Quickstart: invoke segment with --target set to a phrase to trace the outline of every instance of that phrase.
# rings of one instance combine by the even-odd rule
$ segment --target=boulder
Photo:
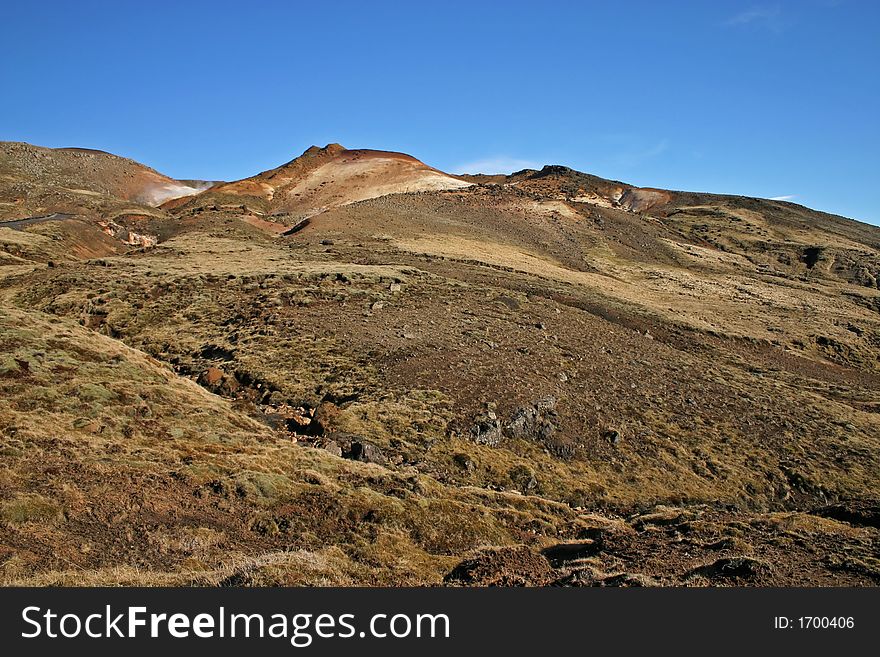
[[[622,435],[618,430],[614,429],[609,429],[603,433],[605,439],[613,445],[618,445],[622,439]]]
[[[511,468],[508,474],[511,480],[518,490],[524,494],[537,487],[537,480],[534,471],[528,465],[518,465]]]
[[[493,411],[488,411],[480,414],[474,419],[474,423],[470,431],[471,438],[475,443],[493,446],[499,443],[502,437],[501,423]]]
[[[323,401],[316,407],[311,419],[309,426],[309,432],[311,435],[322,436],[332,432],[339,414],[339,409],[334,403],[327,401]]]
[[[212,366],[205,370],[199,377],[199,383],[204,386],[209,387],[213,387],[219,384],[222,380],[225,374],[221,369]]]
[[[222,396],[231,397],[240,389],[240,382],[233,376],[228,374],[218,367],[210,366],[200,374],[197,381],[200,385],[214,393]]]
[[[349,451],[344,456],[351,459],[369,463],[387,463],[387,460],[382,451],[375,445],[366,441],[358,440],[352,442]]]
[[[367,463],[388,464],[388,459],[379,447],[359,436],[351,434],[346,434],[334,432],[326,436],[327,444],[334,443],[340,448],[341,456],[346,459],[355,460]]]
[[[338,457],[343,457],[343,451],[340,445],[334,440],[322,440],[314,445]]]
[[[538,441],[545,441],[552,437],[559,427],[556,406],[556,399],[552,397],[547,397],[536,401],[531,405],[519,408],[513,413],[503,429],[505,434],[511,438]]]

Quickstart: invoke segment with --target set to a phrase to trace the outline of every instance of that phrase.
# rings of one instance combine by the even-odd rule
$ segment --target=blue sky
[[[131,157],[179,178],[238,179],[287,161],[312,144],[339,142],[346,146],[404,151],[446,171],[505,170],[556,163],[638,185],[778,197],[880,225],[880,2],[848,0],[657,2],[352,2],[97,2],[2,3],[0,50],[0,138],[51,146],[89,146]]]

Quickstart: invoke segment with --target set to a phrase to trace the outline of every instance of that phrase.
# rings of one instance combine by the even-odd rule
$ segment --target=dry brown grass
[[[859,273],[836,268],[859,243],[859,233],[839,228],[825,236],[837,259],[810,274],[795,256],[814,234],[778,225],[763,211],[691,202],[677,215],[651,217],[508,189],[477,188],[451,193],[392,196],[328,212],[292,238],[275,238],[241,220],[241,209],[215,210],[184,203],[158,248],[89,258],[61,252],[85,235],[49,223],[25,232],[0,231],[0,584],[221,585],[436,585],[461,560],[490,548],[535,553],[556,543],[602,541],[602,551],[543,572],[561,581],[657,581],[670,584],[730,583],[708,567],[721,557],[779,563],[740,583],[876,583],[876,528],[831,521],[812,513],[832,501],[876,498],[880,431],[877,365],[880,325],[872,308],[878,292],[852,282]],[[491,406],[502,420],[548,395],[555,397],[559,427],[549,436],[504,439],[490,447],[469,440],[475,416]],[[381,448],[382,464],[335,457],[310,435],[294,436],[284,423],[286,409],[313,409],[323,401],[336,404],[332,431]],[[767,274],[764,259],[795,253],[785,271]],[[225,385],[210,385],[202,375],[213,367]],[[818,549],[833,552],[832,561],[817,561]]]

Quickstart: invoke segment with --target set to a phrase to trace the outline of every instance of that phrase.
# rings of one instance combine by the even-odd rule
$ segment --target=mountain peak
[[[376,197],[392,194],[467,188],[471,183],[433,168],[405,153],[365,149],[348,149],[338,143],[330,143],[323,147],[313,145],[290,162],[252,177],[212,188],[212,192],[260,198],[271,206],[272,212],[290,215],[297,218],[314,216],[329,209]]]
[[[320,147],[316,145],[311,146],[303,152],[302,156],[314,156],[326,154],[333,155],[337,154],[346,150],[345,147],[338,143],[330,143],[323,147]]]

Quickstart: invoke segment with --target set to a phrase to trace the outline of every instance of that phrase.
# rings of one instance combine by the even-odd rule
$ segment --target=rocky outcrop
[[[544,397],[526,406],[518,407],[504,422],[497,416],[495,403],[488,403],[485,409],[475,417],[470,432],[470,438],[474,443],[495,446],[504,438],[544,442],[550,440],[559,429],[559,421],[555,397]]]
[[[530,405],[518,408],[511,416],[509,420],[503,427],[504,434],[510,438],[539,441],[543,441],[551,438],[558,428],[558,415],[556,409],[556,400],[553,396],[537,400]]]
[[[111,220],[101,220],[99,224],[104,233],[125,243],[132,246],[147,247],[154,247],[158,242],[158,238],[155,236],[138,233],[127,228]]]
[[[486,409],[474,418],[474,423],[470,431],[471,440],[477,444],[482,444],[493,446],[499,443],[503,437],[501,429],[501,423],[496,413],[494,404],[490,403],[486,405]]]
[[[389,460],[381,449],[373,443],[358,435],[339,432],[334,432],[325,436],[320,440],[315,442],[315,446],[347,459],[368,463],[373,463],[383,465],[389,464]]]

